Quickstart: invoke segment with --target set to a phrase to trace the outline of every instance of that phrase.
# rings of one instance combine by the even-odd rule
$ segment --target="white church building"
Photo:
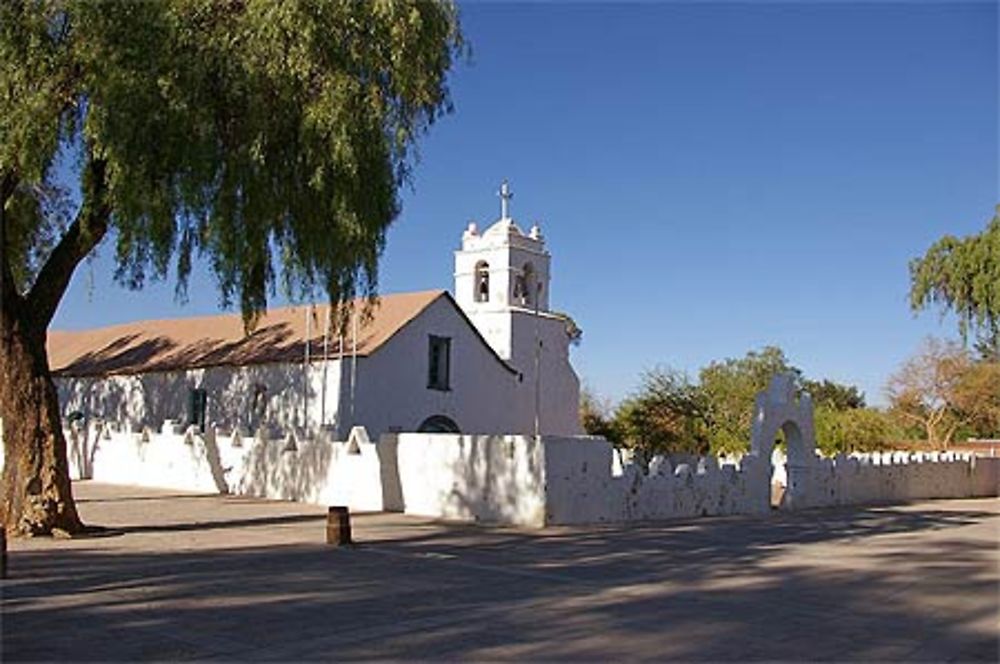
[[[509,215],[510,192],[505,182],[501,190],[501,217],[483,232],[470,223],[455,254],[454,295],[443,290],[382,295],[369,317],[355,316],[344,334],[331,333],[329,305],[278,308],[266,312],[251,335],[245,335],[240,314],[139,322],[77,332],[52,331],[48,340],[49,356],[64,415],[129,423],[134,429],[162,424],[238,427],[249,433],[261,428],[327,431],[337,440],[345,440],[353,426],[364,426],[373,440],[385,432],[442,431],[470,434],[579,435],[579,381],[569,361],[570,338],[566,318],[549,311],[551,258],[537,224],[525,233]]]

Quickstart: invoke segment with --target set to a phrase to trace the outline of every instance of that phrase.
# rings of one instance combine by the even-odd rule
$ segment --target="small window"
[[[428,388],[445,391],[450,389],[450,338],[429,335],[429,355]]]
[[[199,388],[194,388],[189,390],[188,408],[188,425],[194,425],[198,427],[201,432],[205,431],[207,396],[206,390]]]

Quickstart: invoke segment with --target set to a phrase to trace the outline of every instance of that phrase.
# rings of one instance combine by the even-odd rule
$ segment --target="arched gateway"
[[[815,457],[815,439],[812,401],[810,394],[804,393],[797,399],[795,395],[794,378],[791,374],[779,374],[773,377],[768,388],[756,396],[750,451],[765,463],[770,463],[779,430],[784,433],[787,450],[787,484],[782,505],[789,507],[803,507],[805,495],[805,484],[808,480],[808,471]]]

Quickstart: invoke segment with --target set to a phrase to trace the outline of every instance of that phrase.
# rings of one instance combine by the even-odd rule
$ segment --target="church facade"
[[[578,415],[579,383],[569,359],[570,338],[565,318],[549,311],[550,257],[538,226],[524,232],[509,215],[510,192],[503,184],[501,218],[482,232],[472,223],[464,232],[460,249],[455,252],[454,295],[443,290],[382,295],[369,316],[354,316],[343,334],[333,334],[330,322],[335,315],[327,305],[290,307],[269,310],[252,334],[244,335],[240,315],[149,321],[76,332],[52,332],[49,336],[50,361],[65,416],[123,422],[133,428],[216,426],[252,433],[259,430],[325,431],[343,441],[353,426],[365,426],[373,440],[385,432],[440,431],[482,434],[580,434]]]

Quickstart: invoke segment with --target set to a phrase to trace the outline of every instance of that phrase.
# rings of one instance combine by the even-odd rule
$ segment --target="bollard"
[[[6,532],[4,527],[0,524],[0,579],[7,579],[7,549]]]
[[[352,543],[350,520],[349,511],[347,507],[333,506],[329,508],[327,523],[327,543],[336,546],[340,546],[347,545]]]

